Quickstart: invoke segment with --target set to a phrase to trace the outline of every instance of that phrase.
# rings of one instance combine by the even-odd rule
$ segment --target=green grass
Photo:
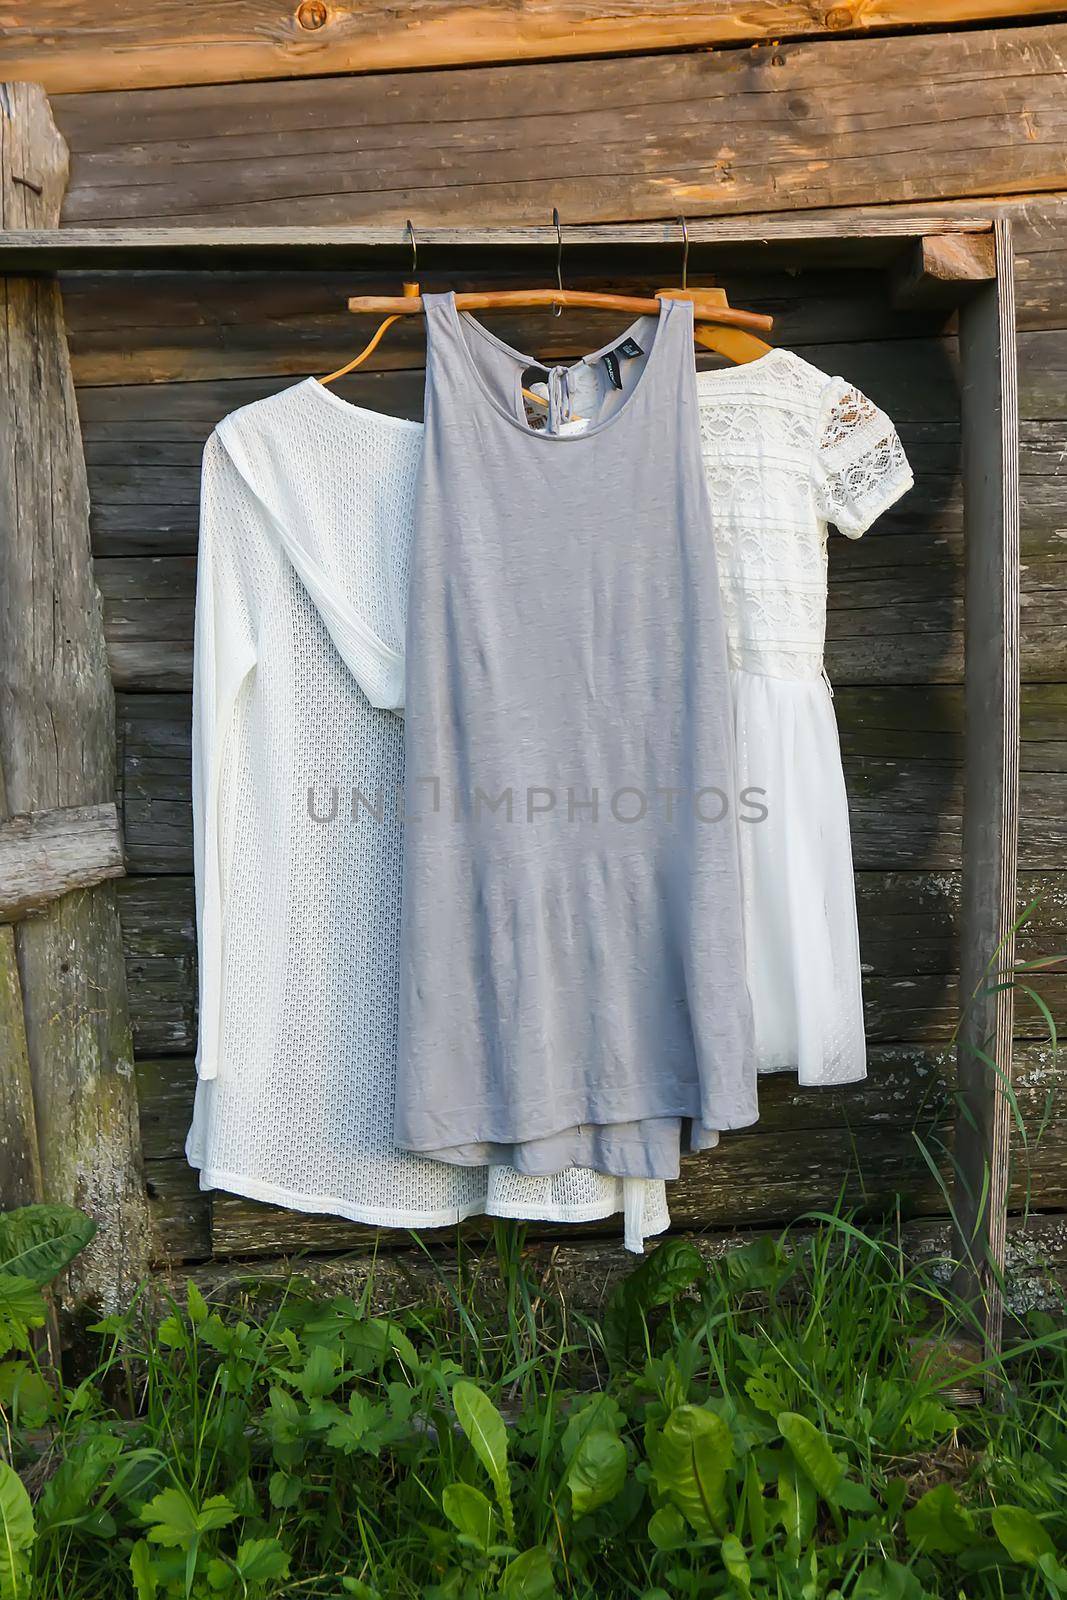
[[[835,1216],[707,1263],[689,1241],[670,1240],[621,1282],[601,1318],[583,1317],[527,1278],[519,1229],[501,1223],[487,1261],[500,1284],[439,1282],[437,1294],[387,1321],[373,1315],[371,1287],[361,1299],[313,1297],[296,1282],[211,1308],[195,1288],[163,1313],[144,1302],[96,1327],[91,1375],[55,1394],[26,1348],[40,1270],[0,1278],[0,1342],[12,1344],[0,1372],[0,1508],[0,1600],[78,1600],[380,1596],[747,1597],[770,1600],[918,1600],[919,1596],[1024,1597],[1067,1594],[1067,1340],[1060,1322],[1041,1314],[1013,1326],[989,1396],[961,1338],[958,1316],[935,1270],[907,1262],[890,1227],[875,1234]],[[952,1403],[962,1385],[979,1397],[973,1406]]]

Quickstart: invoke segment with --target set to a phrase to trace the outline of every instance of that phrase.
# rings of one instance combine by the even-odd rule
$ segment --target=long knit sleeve
[[[199,971],[199,1030],[196,1062],[199,1076],[214,1079],[218,1074],[225,925],[223,898],[226,868],[220,836],[220,793],[225,768],[228,736],[241,687],[254,668],[261,600],[276,564],[261,509],[234,468],[216,433],[207,442],[203,459],[194,636],[194,673],[192,727],[192,794]]]

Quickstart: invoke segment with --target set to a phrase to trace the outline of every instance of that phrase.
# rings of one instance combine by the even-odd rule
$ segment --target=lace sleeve
[[[913,485],[913,477],[896,430],[887,415],[856,389],[838,377],[829,386],[822,405],[816,457],[816,499],[822,517],[852,539],[866,531],[880,515]]]

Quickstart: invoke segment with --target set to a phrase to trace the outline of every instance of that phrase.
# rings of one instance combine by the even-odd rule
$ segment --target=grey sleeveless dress
[[[531,428],[522,395],[523,370],[537,365],[458,312],[452,295],[426,295],[426,407],[407,623],[406,803],[396,1135],[399,1146],[457,1163],[507,1160],[523,1172],[548,1173],[574,1163],[624,1177],[676,1177],[681,1142],[698,1149],[757,1119],[756,1080],[743,948],[729,684],[710,516],[700,457],[690,304],[675,301],[590,358],[602,391],[594,417],[566,421],[567,368],[548,371],[549,422]],[[610,374],[624,358],[635,377],[624,396]]]

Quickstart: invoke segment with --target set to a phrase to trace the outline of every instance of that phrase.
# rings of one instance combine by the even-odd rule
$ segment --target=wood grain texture
[[[63,214],[68,224],[359,223],[457,224],[547,222],[555,204],[566,223],[780,211],[1062,189],[1067,145],[1062,74],[1067,28],[1054,23],[1029,27],[936,35],[759,46],[752,50],[424,72],[416,78],[392,75],[63,96],[55,108],[73,155],[73,175]]]
[[[894,686],[839,687],[835,701],[851,815],[853,852],[858,868],[936,870],[961,865],[963,696],[960,687]],[[119,737],[120,790],[129,871],[139,874],[189,874],[192,870],[189,704],[187,695],[120,694]],[[1029,870],[1057,870],[1067,858],[1067,685],[1026,685],[1022,703],[1022,771],[1021,864]]]
[[[481,1295],[499,1294],[499,1280],[491,1248],[467,1244],[459,1255],[448,1240],[432,1248],[431,1257],[409,1250],[373,1251],[371,1238],[365,1235],[363,1249],[342,1255],[285,1256],[279,1259],[206,1263],[191,1270],[179,1267],[157,1283],[160,1292],[181,1298],[188,1277],[214,1302],[271,1304],[293,1283],[312,1295],[353,1295],[379,1314],[435,1303],[447,1314],[455,1292],[476,1282]],[[573,1242],[557,1238],[526,1243],[523,1253],[525,1264],[538,1283],[538,1292],[569,1310],[602,1311],[613,1286],[634,1265],[616,1233],[609,1238]],[[1055,1215],[1012,1219],[1008,1232],[1008,1304],[1017,1314],[1036,1309],[1059,1312],[1067,1272],[1067,1218]],[[938,1220],[918,1219],[903,1224],[900,1241],[908,1257],[923,1260],[936,1275],[948,1260],[951,1241],[948,1227]],[[711,1261],[771,1231],[779,1238],[782,1230],[736,1229],[697,1236],[693,1243]],[[804,1237],[803,1224],[788,1236]]]
[[[908,259],[894,277],[891,295],[895,305],[910,309],[941,305],[954,306],[971,288],[996,277],[995,256],[992,237],[988,235],[970,236],[932,235],[923,238],[910,247]]]
[[[404,257],[398,251],[395,268],[297,271],[202,273],[161,272],[132,278],[123,274],[80,273],[65,280],[65,308],[75,376],[80,386],[299,376],[326,371],[351,355],[364,326],[343,310],[348,291],[393,288]],[[911,340],[940,332],[946,322],[943,307],[907,313],[892,308],[880,272],[774,265],[748,247],[742,264],[731,248],[716,276],[734,301],[775,315],[775,342],[802,350],[823,345],[851,355],[850,346],[878,339]],[[1062,286],[1067,274],[1067,202],[1061,194],[989,205],[991,212],[1011,219],[1016,242],[1017,312],[1020,329],[1062,329],[1066,320]],[[598,347],[618,324],[613,319],[568,317],[494,320],[502,336],[522,349],[539,348],[551,358]],[[429,289],[460,287],[489,279],[504,285],[551,275],[552,263],[546,259],[520,267],[506,260],[479,271],[469,257],[452,268],[429,261],[421,276]],[[673,244],[656,261],[620,258],[620,246],[611,247],[608,280],[647,289],[678,271],[677,226],[665,230]],[[370,371],[411,368],[422,363],[423,330],[397,325],[376,354]],[[604,261],[571,264],[567,280],[578,286],[605,279]],[[1043,341],[1022,340],[1022,368],[1047,361]],[[754,217],[743,222],[755,235],[781,218]],[[706,276],[694,266],[704,252],[694,243],[689,264],[694,282]],[[948,220],[959,220],[959,205],[940,207]],[[886,222],[861,212],[865,226]]]
[[[802,1090],[791,1075],[765,1077],[760,1084],[760,1123],[724,1139],[714,1155],[685,1160],[681,1179],[670,1186],[672,1225],[680,1230],[786,1222],[806,1208],[831,1208],[842,1190],[848,1203],[870,1217],[894,1208],[898,1200],[910,1214],[939,1212],[944,1202],[923,1150],[946,1171],[954,1094],[954,1062],[951,1047],[890,1045],[872,1048],[868,1081],[836,1088]],[[211,1199],[211,1241],[214,1255],[261,1259],[302,1250],[318,1252],[406,1244],[407,1231],[375,1230],[334,1217],[293,1212],[217,1191]],[[1019,1046],[1016,1090],[1022,1129],[1014,1140],[1012,1202],[1017,1206],[1037,1187],[1049,1209],[1067,1207],[1063,1160],[1067,1123],[1062,1107],[1066,1067],[1057,1053],[1044,1045]],[[191,1238],[195,1252],[203,1251],[203,1236],[189,1228],[199,1194],[196,1175],[189,1171],[182,1188],[178,1175],[196,1072],[190,1059],[143,1060],[138,1066],[147,1171],[169,1213],[168,1236]],[[530,1227],[533,1237],[573,1238],[578,1230],[566,1227]],[[485,1219],[474,1219],[458,1231],[469,1240],[485,1236]],[[448,1242],[456,1228],[426,1230],[426,1242]],[[599,1223],[583,1233],[611,1233],[614,1224]]]
[[[1006,1197],[1009,1183],[1014,989],[1005,979],[1014,967],[1020,792],[1019,748],[1021,684],[1018,393],[1011,224],[1002,218],[996,224],[996,277],[960,313],[960,348],[963,377],[963,468],[966,502],[966,720],[963,889],[961,939],[961,995],[965,1002],[959,1037],[958,1076],[962,1102],[956,1142],[957,1172],[954,1209],[959,1222],[961,1267],[956,1286],[982,1316],[987,1349],[999,1350],[1003,1316],[1002,1280],[1006,1245]]]
[[[0,323],[0,356],[5,378],[0,394],[0,587],[0,758],[11,812],[105,804],[114,800],[114,711],[99,602],[92,580],[85,472],[58,287],[48,280],[8,277],[3,280],[4,316]],[[82,1206],[101,1223],[97,1235],[65,1277],[69,1299],[114,1305],[148,1261],[148,1221],[140,1173],[137,1114],[123,956],[112,885],[104,884],[71,893],[16,929],[45,1199]],[[66,153],[43,96],[32,84],[0,84],[0,220],[5,226],[55,224],[66,177]]]
[[[43,1184],[33,1092],[33,1079],[28,1050],[21,979],[18,968],[18,951],[12,926],[0,926],[0,1117],[0,1211],[42,1201]],[[0,763],[0,820],[8,817],[6,788]]]
[[[0,926],[0,1118],[0,1211],[38,1202],[43,1198],[43,1182],[38,1144],[32,1085],[14,932],[10,926]]]
[[[13,817],[0,824],[0,922],[15,922],[77,888],[82,888],[124,874],[123,847],[115,802],[107,802],[96,806],[64,807]]]
[[[959,926],[960,874],[956,871],[922,872],[868,870],[856,873],[868,1040],[876,1043],[918,1039],[941,1042],[953,1036],[959,1014]],[[136,1043],[139,1055],[185,1055],[194,1052],[196,1037],[196,958],[193,890],[190,878],[169,875],[152,878],[127,878],[118,884]],[[1021,876],[1019,909],[1040,900],[1019,947],[1030,956],[1067,952],[1064,875],[1056,870]],[[1061,1024],[1067,1019],[1067,973],[1043,974],[1039,986]],[[1047,1029],[1034,1007],[1020,1004],[1018,1031],[1022,1037],[1043,1038]]]
[[[345,298],[353,290],[379,291],[396,287],[388,272],[301,272],[77,274],[64,278],[65,308],[75,376],[79,387],[282,377],[321,374],[349,359],[373,325],[346,313]],[[882,273],[865,271],[761,270],[755,267],[722,271],[718,279],[732,302],[774,316],[774,343],[800,349],[882,339],[915,340],[943,332],[945,311],[921,317],[896,311],[887,302]],[[492,316],[490,324],[508,344],[552,360],[580,355],[605,343],[623,324],[617,317],[568,313],[558,319],[542,314]],[[599,283],[647,294],[678,271],[678,258],[671,253],[657,267],[624,266],[614,255],[610,273],[592,268],[567,273],[573,288]],[[425,347],[424,325],[396,324],[360,373],[356,386],[373,373],[422,367]],[[431,270],[421,276],[426,290],[469,287],[489,281],[503,286],[545,279],[545,262],[525,269],[513,266],[450,271]]]
[[[348,0],[243,0],[189,10],[168,0],[150,0],[135,12],[117,0],[46,0],[35,10],[22,6],[6,24],[0,50],[0,71],[9,78],[40,78],[50,94],[386,71],[757,43],[765,40],[1015,20],[1054,13],[1054,0],[862,0],[829,5],[812,0],[752,4],[750,0],[719,0],[713,5],[695,5],[692,0],[615,0],[611,5],[565,0],[529,0],[521,6],[498,0],[457,5],[450,0],[409,0],[391,7],[357,7]]]

